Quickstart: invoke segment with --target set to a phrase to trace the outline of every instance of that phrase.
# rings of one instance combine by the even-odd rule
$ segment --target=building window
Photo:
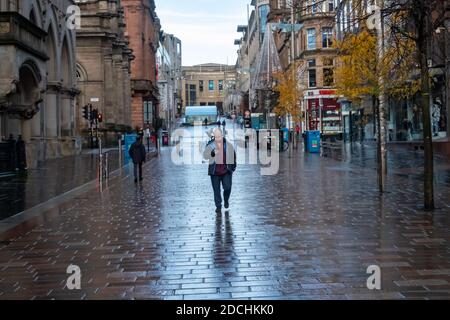
[[[316,49],[316,32],[315,28],[309,28],[311,29],[307,29],[307,50],[312,50]]]
[[[144,123],[148,124],[152,124],[153,122],[153,103],[150,101],[144,101]]]
[[[328,10],[329,12],[333,12],[334,10],[334,0],[329,0],[328,5]]]
[[[223,91],[223,80],[219,80],[218,83],[219,91]]]
[[[191,106],[195,106],[196,104],[196,85],[191,84],[190,87],[190,104]]]
[[[260,27],[261,35],[263,35],[265,33],[267,24],[267,18],[270,8],[271,7],[267,4],[259,6],[259,11]]]
[[[312,59],[308,60],[308,67],[316,67],[316,61],[315,59]]]
[[[310,69],[309,72],[309,87],[311,88],[316,87],[316,70],[314,69]]]
[[[323,60],[323,65],[326,66],[332,66],[334,65],[334,61],[333,58],[328,58],[324,57]]]
[[[209,91],[214,91],[214,80],[209,80]]]
[[[206,106],[207,105],[206,102],[200,102],[200,106]]]
[[[323,28],[322,29],[322,44],[323,48],[330,48],[332,45],[332,39],[333,29],[330,27],[325,27]]]
[[[311,3],[312,3],[311,6],[311,10],[312,14],[318,13],[317,12],[317,5],[316,1],[317,2],[316,0],[312,0]]]
[[[203,80],[199,80],[199,91],[202,92],[204,91],[204,81]]]
[[[333,69],[329,68],[324,68],[323,71],[323,76],[324,86],[333,86],[334,80]]]

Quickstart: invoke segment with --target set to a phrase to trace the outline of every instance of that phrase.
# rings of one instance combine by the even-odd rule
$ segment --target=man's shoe
[[[227,209],[229,208],[229,202],[225,202],[224,206],[226,210]]]
[[[137,183],[139,181],[136,179],[134,179],[134,182]]]
[[[215,212],[217,213],[221,213],[221,208],[216,208]]]
[[[142,176],[139,180],[139,181],[143,181],[143,180]]]

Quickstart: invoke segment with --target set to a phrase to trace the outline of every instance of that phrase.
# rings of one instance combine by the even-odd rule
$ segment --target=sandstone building
[[[183,109],[187,106],[216,106],[221,113],[225,111],[223,106],[225,90],[228,84],[236,79],[236,70],[235,66],[224,65],[220,64],[208,63],[210,64],[204,64],[192,66],[186,66],[182,68],[183,72],[183,79],[182,83]]]
[[[122,0],[122,5],[124,9],[126,26],[125,38],[129,41],[129,45],[132,50],[135,57],[131,64],[131,86],[132,104],[131,121],[133,129],[138,128],[143,128],[147,125],[151,125],[156,126],[155,122],[158,117],[158,97],[156,61],[156,57],[159,44],[160,22],[155,11],[156,8],[154,0]]]
[[[131,72],[130,63],[134,57],[125,38],[124,12],[120,1],[99,0],[99,1],[82,2],[78,4],[81,10],[81,27],[77,32],[77,74],[78,86],[81,92],[78,98],[78,110],[82,109],[86,104],[91,103],[103,116],[103,126],[121,128],[131,125]],[[79,132],[83,132],[88,126],[88,121],[83,118],[81,110],[76,114]]]
[[[75,70],[76,58],[75,60],[76,35],[67,22],[67,8],[75,3],[70,0],[47,1],[41,0],[0,0],[0,54],[2,61],[0,72],[0,135],[4,136],[21,134],[26,142],[27,147],[28,165],[32,167],[37,165],[37,161],[77,153],[82,145],[76,135],[76,117],[75,98],[79,92],[76,88]]]

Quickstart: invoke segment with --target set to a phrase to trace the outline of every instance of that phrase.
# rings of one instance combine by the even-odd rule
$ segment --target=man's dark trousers
[[[142,180],[142,167],[143,163],[141,162],[137,163],[134,163],[134,177],[136,181],[138,178],[138,168],[139,170],[139,179]]]
[[[228,172],[227,174],[223,175],[213,175],[211,176],[211,180],[214,192],[214,197],[216,208],[221,208],[222,204],[221,187],[221,182],[224,190],[224,199],[225,203],[228,203],[230,197],[232,185],[232,174]]]

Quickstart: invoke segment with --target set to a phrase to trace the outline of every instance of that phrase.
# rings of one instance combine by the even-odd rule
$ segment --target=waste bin
[[[162,142],[163,146],[169,146],[169,135],[168,131],[163,131],[162,134]]]
[[[306,152],[313,153],[319,153],[320,151],[320,131],[306,131],[305,134],[305,148]]]

